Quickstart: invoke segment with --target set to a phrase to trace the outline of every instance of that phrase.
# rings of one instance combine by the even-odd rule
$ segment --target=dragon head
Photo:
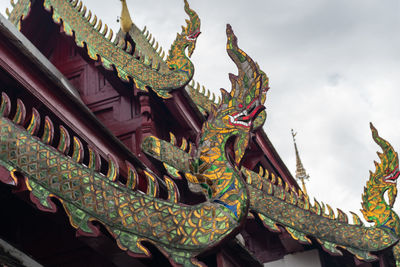
[[[398,155],[394,150],[390,143],[385,140],[379,136],[377,131],[371,122],[370,127],[372,132],[372,136],[374,140],[382,149],[383,153],[377,153],[380,159],[381,163],[374,162],[376,169],[374,173],[370,172],[370,190],[379,190],[383,196],[386,191],[388,194],[389,206],[393,207],[397,193],[397,180],[400,174],[399,168],[399,164]]]
[[[176,70],[181,71],[187,74],[187,81],[188,83],[193,76],[194,72],[194,67],[186,55],[186,48],[188,51],[188,56],[191,57],[195,48],[197,39],[200,34],[200,20],[196,12],[189,7],[187,0],[184,0],[184,8],[190,19],[186,19],[187,27],[182,26],[182,32],[178,34],[171,46],[166,62],[171,70]]]
[[[268,89],[268,79],[265,73],[260,70],[258,65],[243,51],[238,46],[237,39],[232,30],[231,26],[228,24],[226,29],[227,37],[227,52],[238,68],[238,76],[231,74],[229,76],[232,86],[230,93],[221,88],[222,98],[220,105],[214,109],[207,123],[212,124],[212,127],[223,132],[227,138],[231,136],[236,136],[234,145],[235,161],[238,165],[243,156],[248,144],[250,133],[254,129],[262,126],[266,117],[264,103],[266,99],[266,93]]]
[[[188,55],[190,58],[195,48],[197,39],[201,32],[200,31],[200,20],[198,16],[195,11],[194,11],[190,8],[188,3],[187,0],[184,0],[185,6],[184,8],[190,19],[191,20],[186,20],[187,26],[185,27],[182,26],[182,31],[181,35],[187,40],[186,45],[188,49]]]

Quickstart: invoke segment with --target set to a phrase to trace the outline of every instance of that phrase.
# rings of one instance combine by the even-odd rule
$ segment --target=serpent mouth
[[[187,36],[186,37],[187,40],[191,41],[195,41],[200,34],[201,32],[198,30],[195,31],[195,32]]]
[[[246,128],[250,128],[254,120],[261,111],[265,109],[266,108],[262,105],[261,105],[259,100],[258,99],[254,99],[242,112],[233,114],[234,115],[228,115],[229,117],[229,123],[234,126],[241,126]]]
[[[398,178],[400,174],[400,172],[398,168],[394,168],[396,169],[391,173],[383,178],[384,181],[390,183],[396,183]]]

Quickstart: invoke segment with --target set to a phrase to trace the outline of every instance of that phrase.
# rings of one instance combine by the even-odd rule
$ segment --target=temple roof
[[[165,89],[170,90],[181,87],[186,84],[189,80],[180,82],[174,80],[177,76],[169,69],[165,59],[165,53],[162,48],[145,26],[141,31],[133,21],[128,33],[135,45],[135,51],[132,56],[125,52],[133,48],[129,44],[124,41],[126,33],[120,30],[112,42],[113,33],[105,24],[103,31],[101,31],[102,26],[101,19],[96,25],[97,17],[93,15],[95,18],[91,21],[92,13],[79,1],[61,1],[47,0],[49,7],[53,7],[53,18],[56,23],[63,23],[65,33],[71,36],[74,31],[76,44],[81,47],[85,46],[90,57],[94,60],[100,59],[106,69],[112,69],[112,65],[116,68],[118,75],[123,81],[128,81],[130,76],[134,81],[138,89],[147,90],[146,86],[153,87],[156,91]],[[191,83],[186,85],[185,88],[191,98],[198,108],[204,115],[208,114],[213,104],[218,104],[220,100],[216,100],[214,92],[213,94],[203,86],[191,80]],[[31,4],[31,0],[20,0],[15,5],[13,9],[9,14],[9,20],[20,29],[21,23],[29,13]],[[133,62],[138,65],[133,69],[129,70],[129,64]],[[89,35],[85,39],[80,33]],[[117,60],[122,57],[124,60]]]
[[[258,174],[244,167],[241,171],[247,174],[247,182],[253,197],[252,210],[269,229],[281,232],[283,227],[296,240],[306,243],[312,243],[306,235],[315,237],[324,248],[335,254],[341,254],[337,247],[345,248],[361,258],[371,260],[375,259],[367,253],[383,249],[395,243],[398,238],[390,235],[382,229],[372,229],[362,226],[358,217],[354,217],[354,224],[348,224],[347,216],[341,211],[336,218],[331,208],[327,206],[329,214],[325,214],[325,206],[316,202],[312,207],[309,201],[298,192],[296,182],[290,183],[292,178],[263,131],[261,130],[254,134],[252,140],[271,161],[272,168],[275,172],[286,176],[286,182],[261,167]],[[80,1],[68,1],[44,0],[44,7],[51,12],[54,22],[62,24],[62,30],[68,35],[73,37],[77,46],[87,49],[87,55],[93,60],[100,60],[106,69],[115,69],[119,77],[124,81],[132,78],[138,89],[145,90],[147,86],[152,87],[160,97],[167,97],[171,89],[182,88],[191,78],[181,72],[169,69],[167,62],[163,60],[163,56],[159,56],[160,51],[146,30],[140,31],[134,24],[124,29],[129,30],[129,36],[122,32],[118,33],[118,37],[112,41],[112,32],[106,27],[102,28],[102,23],[91,17]],[[76,104],[85,116],[91,117],[103,136],[110,137],[109,143],[118,146],[130,155],[128,149],[112,134],[108,132],[80,99],[77,92],[51,64],[27,40],[0,17],[1,26],[5,33],[9,35],[9,39],[22,40],[21,44],[15,43],[19,50],[37,64],[38,68],[45,72],[69,99]],[[210,113],[215,105],[215,98],[210,98],[210,94],[193,85],[186,85],[184,94],[188,93],[201,112],[206,115]],[[28,15],[30,7],[30,0],[20,0],[15,6],[13,11],[10,15],[10,19],[16,26],[21,25],[21,20]],[[118,167],[115,167],[113,175],[107,175],[107,184],[101,175],[97,174],[96,181],[102,181],[108,186],[113,187]],[[295,143],[298,170],[295,176],[302,178],[307,177]],[[182,140],[181,151],[184,159],[190,158],[190,152],[186,153],[187,143]],[[369,240],[367,235],[373,233],[388,242],[379,244],[380,240]],[[26,136],[22,129],[13,126],[11,121],[3,120],[16,132],[20,132],[21,136]],[[177,194],[173,195],[176,189],[172,185],[168,193],[168,200],[177,198]],[[148,195],[157,196],[156,186],[152,187],[148,186]],[[151,173],[146,173],[148,184],[155,183]],[[129,38],[136,44],[135,50],[143,54],[131,54],[133,48]],[[70,163],[71,159],[64,154],[61,158]],[[47,143],[42,149],[52,151],[52,149]],[[352,239],[348,238],[347,233],[355,233]],[[110,159],[109,170],[114,168]],[[181,171],[187,171],[190,167],[185,166]],[[121,190],[117,192],[128,192],[133,195],[129,190]],[[150,63],[146,62],[146,58],[152,57]],[[132,172],[130,178],[138,176]],[[339,234],[333,230],[344,230]],[[360,236],[366,237],[359,243]],[[240,50],[243,57],[248,55]],[[171,154],[172,149],[164,149]],[[313,218],[312,222],[308,223],[309,217]],[[185,164],[193,163],[186,159]],[[33,112],[31,121],[35,121]],[[160,145],[154,149],[160,151]],[[320,230],[318,223],[324,226]],[[33,142],[37,139],[28,137]],[[141,164],[138,159],[135,163]],[[128,179],[127,185],[131,184]],[[143,196],[138,193],[139,198]]]
[[[134,49],[131,44],[122,38],[122,34],[117,34],[115,38],[112,29],[109,29],[107,25],[103,25],[101,20],[84,6],[81,1],[68,1],[46,0],[43,7],[48,11],[52,13],[52,17],[55,23],[61,24],[65,33],[69,36],[73,36],[76,43],[79,47],[85,47],[90,58],[96,61],[101,61],[104,67],[109,70],[116,69],[118,77],[124,81],[128,81],[132,79],[138,89],[147,91],[147,87],[151,87],[155,91],[161,96],[168,97],[168,91],[182,87],[189,82],[191,76],[184,72],[169,69],[163,58],[164,55],[158,45],[146,29],[140,31],[134,23],[130,30],[130,34],[135,44]],[[29,14],[31,6],[31,0],[20,0],[13,6],[13,10],[9,14],[9,20],[20,29],[21,23]]]
[[[38,67],[48,74],[49,77],[54,81],[58,83],[59,87],[63,90],[68,94],[76,101],[79,101],[87,110],[87,107],[81,102],[79,94],[77,90],[53,64],[21,33],[0,13],[0,31],[6,35],[11,42],[18,47],[19,51],[25,54],[26,56],[35,61]]]
[[[13,24],[0,14],[0,33],[8,38],[6,39],[14,45],[17,50],[27,59],[27,63],[30,62],[36,66],[40,71],[56,85],[59,90],[58,91],[66,102],[68,102],[70,106],[74,105],[79,112],[81,117],[85,117],[93,123],[97,133],[106,137],[109,146],[114,149],[123,151],[124,155],[132,160],[137,165],[147,169],[140,160],[117,138],[104,125],[82,101],[78,92],[78,91],[69,81],[36,47],[20,32],[15,28]],[[43,100],[46,105],[51,106],[54,104],[49,100],[47,100],[45,95],[43,95]],[[112,151],[108,149],[103,149],[103,152],[108,153]],[[85,134],[82,132],[82,138]]]

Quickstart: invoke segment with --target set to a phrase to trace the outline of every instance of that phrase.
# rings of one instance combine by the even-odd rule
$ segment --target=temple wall
[[[264,263],[264,267],[320,267],[322,266],[320,261],[319,254],[318,250],[313,249],[315,250],[311,250],[299,253],[291,254],[286,255],[284,258],[277,261],[266,263]]]

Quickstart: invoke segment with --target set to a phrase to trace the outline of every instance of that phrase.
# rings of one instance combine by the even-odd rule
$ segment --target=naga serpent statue
[[[53,20],[62,27],[64,33],[73,38],[77,46],[84,48],[87,54],[92,60],[101,62],[104,68],[116,72],[119,78],[128,82],[132,80],[138,90],[146,91],[150,88],[159,96],[163,98],[171,98],[170,91],[184,87],[190,82],[194,74],[194,67],[189,58],[195,49],[197,38],[200,33],[200,19],[194,10],[190,9],[188,2],[184,0],[184,10],[190,18],[186,20],[187,26],[182,28],[182,32],[178,34],[171,46],[168,56],[164,60],[164,51],[155,43],[155,39],[145,29],[136,35],[138,39],[134,46],[119,35],[114,38],[114,32],[83,5],[81,0],[43,0],[43,6],[46,11],[50,12]],[[37,5],[42,1],[20,0],[13,4],[13,11],[8,13],[10,21],[20,30],[21,24],[28,16],[33,5]],[[129,17],[128,25],[123,24],[123,29],[128,30],[132,22]],[[127,12],[125,3],[125,13]]]
[[[171,46],[166,62],[169,68],[173,70],[177,70],[186,73],[190,81],[194,74],[194,68],[193,63],[188,59],[192,55],[195,48],[197,39],[200,34],[200,20],[198,16],[194,10],[190,9],[188,2],[184,0],[185,4],[184,10],[189,16],[190,20],[186,20],[187,26],[182,28],[182,34],[177,34],[176,38]],[[186,49],[188,52],[188,57],[186,55]]]
[[[377,226],[388,230],[400,238],[400,222],[399,217],[396,212],[392,209],[397,195],[397,180],[400,174],[398,155],[394,150],[390,143],[379,136],[377,131],[371,123],[372,136],[374,140],[381,148],[383,153],[377,153],[380,159],[380,163],[374,162],[376,168],[374,173],[370,172],[370,178],[366,185],[362,198],[362,207],[361,211],[367,221],[373,223]],[[393,248],[393,252],[396,262],[396,266],[400,266],[400,245],[396,244]],[[389,203],[387,203],[383,196],[387,193]]]
[[[397,154],[387,142],[378,136],[377,131],[371,126],[375,142],[382,147],[381,162],[368,182],[363,197],[363,213],[367,220],[376,223],[373,227],[364,226],[357,215],[353,214],[353,224],[349,223],[346,214],[339,210],[336,218],[332,209],[327,204],[328,214],[324,213],[326,206],[315,201],[311,206],[309,199],[274,175],[261,168],[258,173],[240,166],[252,133],[264,124],[267,115],[263,106],[268,88],[268,77],[251,58],[238,47],[236,37],[228,24],[227,29],[227,52],[238,68],[238,75],[230,75],[232,87],[230,92],[221,89],[222,99],[219,104],[209,104],[208,117],[204,123],[195,149],[187,152],[186,145],[176,147],[172,134],[170,143],[151,135],[142,142],[142,150],[150,156],[162,162],[171,176],[178,176],[180,172],[192,185],[200,187],[206,198],[204,202],[194,205],[180,203],[177,187],[171,178],[163,177],[169,194],[166,199],[159,197],[158,178],[149,170],[137,170],[127,161],[127,176],[124,184],[118,180],[119,168],[110,154],[107,175],[100,173],[100,160],[97,152],[89,148],[89,164],[83,165],[83,145],[77,137],[73,137],[73,151],[69,151],[70,136],[66,129],[60,125],[58,137],[54,137],[55,126],[47,116],[42,125],[38,112],[33,108],[29,125],[23,129],[25,105],[18,99],[15,113],[10,120],[11,101],[3,92],[0,108],[0,166],[10,173],[10,177],[0,177],[2,182],[27,187],[31,192],[31,199],[40,209],[53,212],[57,209],[52,197],[60,200],[73,226],[83,235],[96,236],[101,232],[93,221],[102,224],[116,240],[120,248],[135,256],[151,256],[145,242],[151,243],[167,256],[172,264],[178,266],[205,266],[195,257],[209,249],[216,246],[229,236],[237,234],[251,211],[267,227],[273,231],[285,230],[295,239],[303,243],[311,243],[311,238],[317,240],[324,249],[334,254],[342,254],[339,248],[348,250],[361,260],[376,260],[372,252],[380,251],[394,245],[400,238],[399,218],[392,209],[397,190],[396,183],[399,174]],[[166,62],[173,73],[171,77],[175,84],[185,85],[193,76],[193,65],[186,56],[185,51],[190,56],[195,47],[195,42],[200,32],[200,22],[185,0],[185,11],[189,14],[190,20],[172,46]],[[44,0],[46,9],[51,9],[55,20],[70,15],[59,0]],[[104,61],[108,57],[101,57],[105,66],[115,65],[119,75],[124,77],[136,72],[137,63],[130,65]],[[154,77],[141,83],[151,86],[160,97],[168,97],[163,93],[172,88],[167,84],[155,84],[157,72]],[[90,46],[90,36],[85,36],[89,55],[93,58],[108,50]],[[137,189],[139,174],[147,179],[147,192],[143,193]],[[393,251],[398,265],[400,267],[400,248],[395,244]],[[76,42],[83,45],[83,33],[75,32]],[[72,24],[64,24],[65,32],[72,34]],[[233,154],[226,151],[233,140]],[[390,203],[385,202],[383,196],[387,191]],[[175,73],[185,73],[182,77],[175,78]],[[76,9],[77,1],[73,1],[72,7]],[[116,50],[124,56],[129,54]],[[127,70],[120,66],[133,68]],[[36,136],[40,132],[40,138]]]
[[[0,127],[0,165],[10,172],[13,184],[25,184],[31,192],[31,199],[41,209],[55,212],[56,206],[50,198],[59,199],[68,215],[71,223],[83,235],[99,235],[99,230],[92,222],[100,222],[114,237],[121,248],[134,255],[149,256],[149,252],[141,242],[146,241],[152,243],[166,255],[174,265],[193,266],[203,266],[194,256],[216,245],[228,235],[235,234],[248,214],[249,206],[248,190],[239,170],[238,165],[246,150],[252,125],[263,108],[267,88],[263,87],[262,74],[257,73],[258,66],[237,46],[236,38],[228,25],[227,30],[228,41],[227,48],[229,55],[239,68],[239,76],[231,75],[232,87],[231,93],[223,92],[223,101],[210,118],[204,123],[196,155],[191,161],[191,173],[187,172],[187,180],[201,185],[209,198],[203,203],[189,206],[178,202],[178,194],[176,186],[170,178],[164,178],[168,189],[168,199],[158,198],[157,180],[154,174],[144,170],[148,185],[146,194],[134,189],[137,184],[138,174],[131,164],[127,163],[128,175],[125,187],[116,180],[120,173],[114,159],[110,156],[107,176],[98,172],[98,157],[95,151],[89,149],[90,159],[88,166],[82,164],[84,150],[79,139],[74,137],[71,157],[67,156],[68,151],[69,135],[64,127],[60,127],[60,135],[56,150],[53,146],[54,126],[49,118],[44,119],[44,130],[41,138],[34,137],[40,126],[40,118],[37,111],[33,109],[30,123],[25,130],[20,125],[24,120],[25,108],[23,102],[18,100],[16,111],[12,120],[8,119],[11,102],[6,94],[2,95]],[[225,150],[226,142],[235,135],[235,158],[232,162],[228,160]],[[154,137],[143,141],[143,147],[155,151],[160,149]]]

